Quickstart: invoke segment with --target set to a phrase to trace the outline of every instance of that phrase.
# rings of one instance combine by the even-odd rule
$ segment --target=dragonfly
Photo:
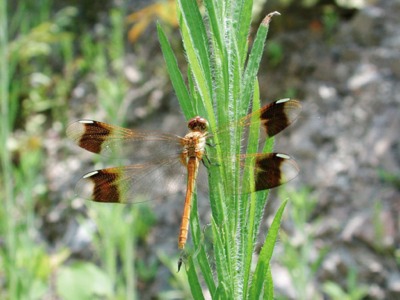
[[[202,161],[208,160],[206,149],[209,139],[213,136],[208,130],[208,121],[204,118],[197,116],[188,121],[189,132],[183,137],[172,134],[153,131],[132,130],[93,120],[80,120],[69,125],[66,132],[68,137],[78,146],[88,151],[105,156],[122,158],[130,156],[139,160],[151,157],[147,162],[96,170],[85,174],[78,182],[76,189],[77,195],[85,199],[105,203],[133,203],[139,194],[150,198],[159,190],[163,191],[165,185],[173,189],[177,184],[179,178],[187,181],[185,199],[178,239],[178,249],[184,249],[188,236],[192,197],[194,192],[199,168]],[[254,184],[250,185],[250,191],[243,191],[243,193],[262,191],[276,187],[296,177],[299,171],[298,165],[289,155],[281,153],[258,153],[254,154],[241,154],[236,157],[240,160],[239,165],[243,168],[250,167],[253,173]],[[301,110],[301,105],[298,100],[288,99],[283,99],[270,103],[242,118],[235,126],[248,127],[258,118],[267,138],[273,137],[286,128],[296,120]],[[145,144],[149,147],[141,147]]]

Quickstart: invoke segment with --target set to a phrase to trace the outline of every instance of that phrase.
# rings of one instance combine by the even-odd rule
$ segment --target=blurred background
[[[132,128],[152,128],[174,133],[186,126],[167,74],[157,37],[156,21],[163,26],[177,55],[184,74],[187,68],[177,25],[174,1],[82,1],[20,0],[1,3],[1,40],[2,149],[0,231],[0,299],[188,299],[190,295],[184,271],[176,273],[176,262],[179,256],[176,241],[182,208],[183,190],[166,200],[125,207],[88,203],[74,196],[74,185],[85,172],[112,165],[110,160],[87,153],[65,138],[65,127],[79,118],[95,119]],[[275,149],[292,155],[302,170],[297,178],[271,194],[260,233],[260,241],[264,240],[274,212],[283,199],[289,199],[279,240],[275,249],[272,271],[277,299],[400,299],[399,211],[400,203],[400,2],[396,0],[302,0],[254,0],[254,26],[250,41],[263,17],[276,9],[282,16],[273,18],[259,75],[261,98],[264,104],[288,96],[302,100],[303,111],[299,120],[276,139]],[[209,204],[203,201],[200,205],[201,219],[207,225]]]

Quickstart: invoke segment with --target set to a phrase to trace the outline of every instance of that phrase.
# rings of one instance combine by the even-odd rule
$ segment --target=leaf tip
[[[263,20],[261,24],[265,26],[268,26],[273,16],[277,15],[281,15],[278,11],[274,11],[274,12],[269,13]]]

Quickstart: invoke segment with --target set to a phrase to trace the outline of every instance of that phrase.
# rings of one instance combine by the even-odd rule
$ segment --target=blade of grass
[[[199,281],[198,278],[195,267],[192,257],[188,257],[188,267],[186,268],[187,272],[188,280],[193,298],[196,299],[204,299],[204,298],[201,286]]]
[[[233,299],[232,296],[228,296],[228,293],[227,288],[224,282],[220,282],[222,283],[217,287],[217,289],[215,293],[212,297],[212,299]]]
[[[182,35],[190,67],[188,69],[190,90],[195,92],[192,99],[197,99],[202,101],[203,105],[201,105],[199,101],[193,106],[197,109],[196,113],[200,115],[205,111],[212,113],[213,108],[212,104],[212,100],[209,89],[202,73],[203,71],[196,55],[196,51],[191,43],[191,38],[189,35],[189,31],[185,26],[184,22],[182,20],[181,23]],[[221,194],[219,183],[215,184],[210,184],[211,189],[215,191],[215,192],[211,198],[211,206],[213,210],[213,215],[218,218],[218,223],[226,225],[225,218],[226,215],[224,206],[222,201],[216,201],[217,195]],[[212,116],[208,116],[208,120],[210,124],[210,128],[212,129],[216,128],[215,123],[215,118]],[[218,179],[217,183],[220,177],[218,168],[215,168],[214,176],[213,177]],[[223,264],[227,262],[225,254],[220,260]],[[218,137],[215,137],[214,141],[218,146]],[[221,153],[217,145],[216,149],[217,153]],[[226,266],[221,268],[221,270],[225,270],[229,268]],[[204,94],[209,99],[204,99]],[[225,253],[223,251],[218,253]],[[194,84],[197,86],[194,88]]]
[[[249,195],[242,195],[238,210],[240,212],[239,223],[239,228],[243,228],[246,233],[241,235],[241,250],[243,266],[242,270],[243,278],[243,289],[244,295],[246,295],[250,276],[254,245],[255,239],[258,232],[258,227],[255,226],[256,209],[258,208],[257,201],[258,200],[256,192]],[[258,144],[260,129],[260,121],[255,117],[252,121],[249,130],[249,137],[248,141],[247,154],[257,153],[258,149]],[[246,188],[252,189],[248,185],[254,181],[254,175],[251,168],[246,168],[242,177],[242,184],[246,190]],[[260,109],[259,94],[259,85],[256,81],[253,96],[253,111]]]
[[[279,208],[276,214],[269,230],[264,244],[261,250],[251,284],[250,290],[249,299],[259,299],[263,289],[263,285],[268,275],[268,270],[274,247],[276,241],[280,226],[281,219],[286,205],[288,201],[284,201]]]
[[[204,25],[196,4],[187,2],[183,3],[178,1],[179,8],[186,11],[181,12],[181,18],[180,22],[183,42],[192,74],[193,80],[196,86],[196,90],[199,95],[198,99],[202,101],[204,106],[204,111],[209,121],[211,130],[215,130],[216,126],[216,121],[213,106],[213,88],[211,80],[212,76],[211,69],[209,66],[209,51],[206,43],[207,39],[204,29]],[[221,186],[219,182],[221,177],[218,168],[215,168],[210,177],[215,179],[215,181],[210,180],[210,189],[214,191],[213,196],[209,198],[213,209],[213,216],[217,218],[215,223],[222,224],[223,230],[228,235],[230,231],[228,227],[226,208],[220,195],[222,195]],[[215,253],[215,256],[222,255],[219,259],[222,267],[218,269],[224,272],[230,269],[230,275],[235,269],[230,262],[235,255],[231,251],[231,247],[226,243],[227,239],[223,238],[220,245],[224,247]],[[219,141],[219,137],[215,136],[214,141],[216,145],[215,149],[217,153],[217,157],[221,157],[221,150]],[[201,109],[198,113],[202,113]],[[191,10],[189,13],[187,10]],[[207,47],[203,47],[205,44]]]
[[[218,285],[217,289],[219,289],[219,285],[224,282],[231,277],[230,276],[229,263],[226,262],[227,258],[227,252],[223,241],[227,239],[224,235],[223,226],[218,226],[212,218],[212,227],[214,242],[214,251],[216,268],[218,279]]]
[[[178,11],[182,37],[188,63],[188,83],[194,110],[208,119],[210,124],[210,130],[215,134],[217,124],[233,124],[246,114],[252,99],[254,110],[259,107],[258,87],[256,78],[268,30],[268,24],[272,14],[268,16],[260,26],[245,68],[245,60],[247,52],[247,34],[250,28],[252,1],[231,1],[227,0],[219,2],[205,0],[206,12],[205,20],[209,21],[208,34],[197,4],[193,1],[177,0]],[[209,167],[210,202],[212,211],[212,229],[214,240],[214,252],[218,283],[213,294],[230,298],[246,297],[249,286],[251,259],[263,209],[266,199],[266,193],[258,193],[251,196],[251,201],[237,196],[230,188],[239,190],[240,169],[238,160],[228,160],[216,168]],[[206,150],[221,163],[222,156],[237,155],[240,151],[243,132],[233,125],[228,134],[213,137],[216,145]],[[196,248],[201,242],[200,225],[197,216],[192,216],[191,228]],[[250,133],[248,152],[256,153],[258,142],[258,129],[255,124],[253,129],[257,134]],[[203,273],[209,271],[209,261],[199,262],[204,277],[212,275]],[[250,178],[254,175],[249,173],[244,178]],[[261,278],[261,290],[265,279]],[[207,257],[196,256],[201,260]],[[181,85],[186,88],[181,78]],[[178,69],[177,74],[182,77]],[[176,61],[174,67],[178,68]]]
[[[5,206],[4,211],[0,213],[3,216],[8,216],[6,219],[6,254],[8,257],[5,262],[6,268],[6,273],[8,292],[8,297],[13,298],[17,298],[17,275],[15,266],[16,260],[16,249],[15,222],[13,210],[15,199],[14,201],[13,185],[11,180],[12,176],[12,163],[10,153],[6,148],[3,147],[0,153],[1,157],[2,179],[5,199],[4,198]],[[0,67],[0,77],[1,119],[0,140],[2,145],[6,145],[10,135],[10,124],[8,106],[9,108],[9,99],[8,88],[9,84],[8,73],[8,59],[7,8],[6,0],[0,3]]]
[[[193,102],[186,87],[182,74],[179,69],[177,61],[169,42],[161,26],[157,23],[157,27],[158,35],[159,39],[169,75],[177,97],[181,107],[187,119],[196,114],[193,107]]]
[[[277,12],[274,12],[267,15],[262,22],[257,32],[256,37],[249,56],[247,65],[245,70],[244,79],[242,83],[243,86],[241,98],[244,99],[248,99],[250,98],[254,88],[254,83],[256,78],[264,48],[265,41],[268,32],[269,26],[272,16],[277,15],[281,15]],[[245,102],[243,100],[243,105]]]
[[[217,12],[218,8],[216,7],[218,2],[210,0],[205,0],[204,3],[205,6],[207,11],[207,14],[210,26],[210,33],[212,34],[212,38],[215,40],[217,49],[221,50],[224,49],[222,35],[223,37],[223,24],[218,19]]]
[[[251,23],[253,0],[246,0],[248,1],[243,1],[241,6],[237,5],[237,9],[236,9],[234,14],[237,16],[237,20],[241,20],[238,22],[237,37],[237,43],[239,47],[238,53],[240,58],[241,64],[244,64],[247,52],[248,47],[248,43],[247,41]]]
[[[197,209],[197,197],[195,194],[193,198],[191,217],[190,220],[190,225],[194,247],[196,252],[199,251],[195,257],[192,257],[199,265],[203,275],[206,284],[211,294],[213,294],[216,288],[213,276],[211,275],[213,274],[211,269],[209,260],[205,251],[202,235],[199,217]]]
[[[191,13],[190,17],[195,18],[197,26],[189,28],[188,25],[192,26],[193,20],[187,21],[188,14],[182,13],[180,20],[180,23],[182,38],[189,64],[193,73],[193,77],[204,108],[199,107],[199,111],[198,112],[207,118],[211,128],[215,128],[216,123],[213,111],[212,83],[211,80],[211,70],[209,66],[209,59],[205,58],[209,54],[205,54],[203,34],[198,35],[198,30],[202,31],[202,27],[204,30],[204,25],[201,19],[196,16],[199,14],[197,4],[196,4],[195,9],[198,13]],[[191,3],[194,1],[185,1],[184,6],[186,9],[186,3]],[[179,6],[182,10],[182,6],[178,0]],[[197,44],[200,49],[196,48]],[[194,9],[191,5],[190,9]]]
[[[207,83],[209,93],[212,100],[212,92],[213,88],[212,79],[212,75],[210,65],[210,54],[208,48],[208,40],[205,27],[197,3],[194,1],[184,1],[178,0],[178,4],[180,8],[182,15],[182,20],[189,32],[190,41],[196,51],[196,56],[199,61],[204,77]]]
[[[224,5],[224,1],[219,2],[219,1],[206,0],[204,3],[207,13],[209,24],[210,36],[213,56],[211,54],[213,69],[222,71],[213,73],[214,85],[213,84],[214,92],[214,97],[216,105],[215,108],[219,124],[228,123],[230,119],[226,113],[229,112],[229,94],[225,92],[228,88],[229,84],[228,58],[227,43],[230,40],[225,38],[226,31],[225,30],[225,26],[226,22],[222,19],[221,13],[221,9],[218,5]]]
[[[272,275],[271,268],[269,265],[267,276],[265,277],[264,286],[264,295],[263,299],[267,300],[274,299],[274,293],[273,280]]]

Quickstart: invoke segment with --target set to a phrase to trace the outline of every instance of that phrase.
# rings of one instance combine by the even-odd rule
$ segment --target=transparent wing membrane
[[[76,194],[82,198],[98,202],[125,203],[131,203],[151,200],[184,190],[186,175],[186,169],[175,159],[171,159],[152,163],[132,165],[128,166],[103,169],[90,172],[83,176],[76,186]]]
[[[150,131],[136,131],[91,120],[80,120],[70,125],[67,129],[67,136],[80,147],[94,153],[116,158],[127,158],[134,163],[128,166],[103,169],[91,172],[82,177],[77,186],[77,193],[80,197],[99,202],[124,203],[130,203],[144,199],[148,200],[184,189],[187,173],[186,167],[180,162],[188,134],[184,139],[175,135]],[[269,189],[281,185],[297,176],[299,169],[295,161],[289,155],[278,153],[260,153],[247,155],[228,156],[219,161],[209,157],[212,167],[222,166],[226,160],[236,161],[241,170],[242,180],[245,184],[241,193],[249,193]],[[298,100],[282,99],[269,104],[243,118],[237,123],[216,130],[217,134],[224,134],[229,131],[232,126],[242,126],[245,130],[256,120],[260,121],[263,131],[270,137],[274,136],[294,122],[301,111],[301,104]],[[206,124],[195,122],[207,120],[197,117],[188,122],[195,128],[201,128],[194,126]],[[200,183],[206,181],[199,174]],[[200,169],[205,168],[200,163]],[[228,184],[227,189],[233,188]],[[251,180],[251,184],[245,182]]]
[[[299,115],[301,111],[301,105],[298,100],[286,99],[282,99],[266,105],[257,111],[250,114],[240,120],[240,126],[245,126],[247,127],[251,125],[252,120],[257,119],[261,120],[261,125],[269,138],[274,136],[286,128],[296,120]]]
[[[240,167],[240,173],[242,184],[241,191],[235,191],[232,182],[225,182],[225,192],[228,194],[246,194],[269,189],[282,185],[295,178],[299,172],[299,167],[293,158],[286,154],[278,153],[259,153],[255,154],[243,154],[231,157],[226,157],[222,159],[222,163],[227,160],[237,160]],[[210,167],[212,168],[219,167],[221,163],[213,163]],[[217,161],[216,158],[212,158],[211,161]]]
[[[71,124],[67,129],[67,136],[82,148],[94,153],[109,157],[128,158],[132,161],[143,161],[155,156],[156,159],[167,158],[171,156],[176,155],[182,151],[182,138],[171,134],[149,131],[136,131],[96,121],[88,120],[81,120]]]

